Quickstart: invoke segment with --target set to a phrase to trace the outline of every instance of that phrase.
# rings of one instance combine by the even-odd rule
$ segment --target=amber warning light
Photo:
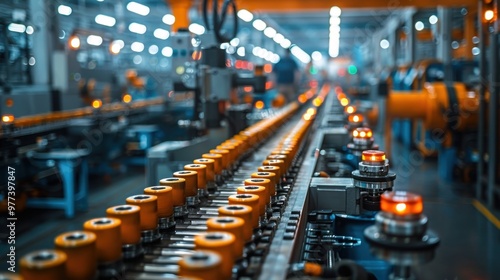
[[[381,163],[385,162],[386,158],[385,152],[376,150],[367,150],[362,152],[362,161],[366,163]]]
[[[413,215],[420,215],[423,211],[423,201],[421,196],[416,194],[411,193],[404,191],[396,191],[392,192],[387,192],[381,195],[381,210],[385,212],[400,216]]]
[[[368,128],[358,128],[352,132],[353,137],[355,138],[362,139],[371,138],[373,135],[372,130]]]

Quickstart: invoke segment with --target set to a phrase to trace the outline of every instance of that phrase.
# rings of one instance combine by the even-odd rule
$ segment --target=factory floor
[[[423,195],[424,201],[424,211],[429,219],[429,225],[442,239],[433,262],[418,267],[416,272],[420,279],[464,280],[497,279],[500,274],[500,230],[498,222],[500,213],[493,211],[493,217],[488,218],[477,209],[481,207],[473,198],[473,186],[439,181],[437,173],[437,163],[435,159],[421,160],[415,153],[411,154],[395,143],[393,150],[393,158],[391,162],[391,168],[398,175],[394,188],[401,190],[409,190]],[[141,192],[144,186],[144,171],[140,169],[129,169],[126,173],[115,175],[110,182],[101,178],[93,178],[90,183],[90,189],[89,209],[86,213],[79,212],[73,219],[66,219],[62,210],[52,210],[28,209],[18,215],[18,221],[16,247],[16,254],[18,258],[33,250],[53,247],[53,239],[57,234],[68,231],[81,229],[84,222],[89,219],[105,215],[105,211],[107,207],[124,203],[125,197]],[[0,267],[1,271],[6,271],[6,265],[3,260]],[[5,256],[4,250],[2,245],[2,256]],[[497,223],[495,227],[495,218]]]

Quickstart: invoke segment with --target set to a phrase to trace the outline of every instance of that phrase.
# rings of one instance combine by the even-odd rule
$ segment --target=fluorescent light
[[[431,15],[429,18],[429,23],[433,25],[437,23],[438,21],[438,17],[435,15]]]
[[[157,45],[151,45],[148,49],[149,53],[152,55],[154,55],[158,53],[159,49]]]
[[[166,57],[171,57],[173,53],[173,49],[172,48],[167,46],[168,47],[165,47],[163,48],[161,53]]]
[[[220,45],[220,49],[226,49],[230,46],[229,43],[225,42]]]
[[[278,44],[280,44],[285,38],[282,34],[278,33],[273,37],[273,40]]]
[[[34,28],[31,26],[27,26],[26,29],[26,33],[30,35],[34,33]]]
[[[133,22],[129,26],[129,31],[139,34],[143,34],[147,31],[147,27],[145,25]]]
[[[271,60],[272,63],[276,63],[280,61],[280,56],[276,54],[274,54]]]
[[[113,54],[118,54],[120,52],[124,45],[124,42],[121,40],[116,40],[112,42],[109,48],[110,52]]]
[[[336,25],[331,25],[329,29],[330,33],[331,34],[335,34],[335,33],[339,34],[340,32],[340,26]]]
[[[238,11],[237,16],[241,19],[246,22],[250,22],[253,18],[253,14],[247,10],[243,9],[242,9]]]
[[[113,17],[101,14],[98,14],[95,18],[95,22],[98,24],[110,27],[114,26],[116,23],[116,19]]]
[[[384,39],[380,41],[380,47],[383,49],[388,49],[390,46],[390,44],[388,40]]]
[[[330,10],[330,16],[335,17],[340,17],[341,13],[341,9],[339,7],[335,6],[333,6]]]
[[[230,42],[231,46],[234,46],[235,47],[239,45],[240,41],[240,39],[238,38],[233,38]]]
[[[291,42],[290,40],[285,38],[281,43],[280,42],[281,47],[285,48],[285,49],[290,47],[291,46]]]
[[[311,60],[310,56],[299,47],[296,45],[294,45],[291,49],[291,53],[298,59],[303,63],[309,63]]]
[[[262,58],[263,58],[267,55],[268,51],[264,48],[260,48],[260,49],[257,55],[258,56]]]
[[[258,56],[258,52],[259,53],[261,48],[257,46],[253,48],[252,53],[253,55]]]
[[[318,51],[314,51],[312,54],[312,59],[315,61],[320,61],[322,58],[322,54]]]
[[[22,24],[14,23],[10,23],[8,26],[8,30],[14,32],[20,33],[24,33],[26,30],[26,26]]]
[[[418,31],[420,31],[424,29],[424,25],[423,22],[419,21],[415,23],[415,29]]]
[[[197,35],[201,35],[205,33],[205,27],[201,25],[196,23],[193,23],[189,25],[189,31]]]
[[[476,56],[480,54],[480,49],[477,47],[473,47],[472,49],[472,53],[475,57]]]
[[[266,27],[264,31],[264,35],[265,35],[270,38],[273,38],[277,33],[275,29],[271,27]]]
[[[58,13],[62,15],[69,16],[72,12],[72,8],[68,6],[64,5],[59,5],[58,8]]]
[[[170,36],[169,31],[165,30],[166,29],[157,28],[157,30],[156,28],[153,34],[154,36],[155,37],[159,39],[165,40]]]
[[[135,52],[142,52],[144,49],[144,44],[140,42],[133,42],[131,45],[131,50]]]
[[[341,21],[342,20],[338,17],[331,17],[329,21],[330,25],[336,26],[340,25]]]
[[[267,26],[265,22],[259,19],[256,19],[252,24],[254,28],[258,30],[259,31],[263,31],[266,27]]]
[[[102,37],[95,35],[89,35],[87,38],[87,43],[90,45],[96,46],[100,46],[101,45],[103,41]]]
[[[149,7],[139,3],[135,2],[129,2],[126,7],[128,11],[144,16],[148,15],[150,13],[150,9]]]
[[[270,51],[269,50],[264,58],[265,60],[270,61],[271,61],[274,55],[274,53]]]
[[[339,37],[330,37],[329,42],[329,56],[332,57],[337,57],[339,54],[339,48],[340,42]]]
[[[237,50],[237,53],[238,55],[243,57],[244,55],[245,57],[245,48],[241,46],[241,48],[240,46]]]
[[[165,24],[169,25],[173,25],[175,22],[175,16],[174,16],[171,14],[165,14],[167,15],[163,16],[162,20]]]
[[[142,63],[143,60],[141,55],[135,55],[133,59],[133,63],[137,65]]]

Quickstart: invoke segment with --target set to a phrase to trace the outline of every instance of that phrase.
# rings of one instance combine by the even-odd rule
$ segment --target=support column
[[[51,57],[55,42],[54,41],[55,34],[58,34],[57,25],[53,23],[56,17],[55,13],[56,9],[52,0],[41,1],[37,0],[29,0],[29,5],[30,19],[34,26],[35,31],[32,35],[33,45],[32,52],[36,62],[31,68],[32,72],[33,83],[39,85],[50,85],[51,81],[50,72],[51,74]]]
[[[482,16],[484,9],[482,1],[479,1],[478,6],[478,24],[479,30],[478,30],[480,54],[479,55],[479,74],[480,78],[479,91],[479,103],[478,134],[478,151],[479,157],[477,171],[476,193],[476,199],[481,200],[483,199],[484,189],[485,182],[483,180],[486,174],[485,171],[486,167],[485,160],[485,154],[487,147],[486,133],[485,129],[486,123],[486,106],[487,106],[485,98],[488,80],[487,73],[486,48],[486,42],[487,36],[486,32],[488,27],[484,22]]]
[[[445,81],[449,81],[452,79],[451,66],[452,54],[451,50],[452,34],[452,28],[451,24],[452,18],[452,12],[450,8],[442,7],[438,7],[439,29],[438,35],[437,58],[443,62],[445,69]]]
[[[413,64],[416,60],[416,31],[414,26],[415,24],[415,18],[414,14],[411,14],[408,18],[406,22],[406,25],[408,29],[408,33],[406,38],[407,42],[407,44],[406,59],[405,59],[408,64]]]

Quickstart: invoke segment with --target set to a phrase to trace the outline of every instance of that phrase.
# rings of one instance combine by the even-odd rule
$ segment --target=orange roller
[[[265,204],[269,204],[271,200],[271,190],[275,188],[273,182],[272,184],[270,179],[262,178],[252,178],[248,179],[244,179],[244,185],[247,186],[261,186],[265,188]],[[273,185],[272,187],[270,186]]]
[[[222,263],[220,255],[215,252],[211,251],[203,250],[197,250],[191,255],[184,256],[179,262],[179,271],[178,275],[182,277],[193,277],[201,279],[223,279],[221,273],[221,269]]]
[[[235,258],[234,253],[235,239],[236,239],[234,235],[228,232],[210,232],[195,236],[194,242],[196,250],[200,249],[203,250],[209,250],[214,251],[220,255],[222,261],[221,268],[221,272],[223,279],[230,279],[232,274],[232,268],[234,264]]]
[[[185,191],[186,197],[196,196],[198,188],[198,175],[197,171],[188,170],[184,170],[182,171],[178,171],[173,173],[173,177],[181,178],[185,179]]]
[[[67,255],[66,268],[66,279],[71,280],[84,280],[91,279],[96,276],[97,263],[96,240],[96,236],[93,232],[79,231],[73,231],[58,235],[55,239],[55,249],[62,251]]]
[[[157,228],[158,222],[157,199],[157,195],[145,195],[139,194],[141,195],[136,195],[126,198],[126,203],[131,205],[135,205],[140,207],[140,211],[141,231],[151,230],[155,230]]]
[[[241,134],[234,135],[233,138],[234,139],[238,140],[242,142],[243,148],[245,151],[251,147],[250,143],[249,142],[249,137],[240,133]]]
[[[220,154],[222,157],[222,169],[228,169],[231,163],[230,157],[229,150],[221,149],[214,149],[209,151],[211,152],[209,153],[216,154]]]
[[[286,174],[285,164],[283,160],[269,159],[271,160],[265,160],[263,161],[263,165],[267,165],[276,166],[280,167],[278,176],[281,178],[282,177]]]
[[[121,249],[122,244],[120,231],[121,221],[115,218],[97,218],[86,221],[83,226],[84,230],[92,232],[96,235],[96,239],[97,257],[98,262],[108,263],[115,262],[121,259],[122,254]]]
[[[237,154],[238,157],[242,155],[245,152],[243,144],[243,141],[235,139],[229,139],[224,142],[223,143],[224,146],[226,144],[234,146],[236,148]]]
[[[242,219],[237,217],[223,216],[218,216],[220,217],[209,218],[206,223],[208,232],[219,232],[217,231],[225,232],[229,232],[233,234],[236,238],[235,237],[234,254],[235,258],[237,259],[241,258],[243,254],[243,250],[245,243],[245,239],[243,238],[244,230],[244,225],[245,221]]]
[[[221,206],[218,210],[219,216],[223,216],[236,217],[240,218],[244,221],[243,230],[244,241],[247,242],[251,241],[253,231],[252,222],[252,207],[246,205],[240,204],[234,204],[230,205]]]
[[[251,177],[255,179],[268,179],[269,181],[265,186],[265,187],[270,189],[269,190],[271,196],[275,196],[276,194],[276,182],[278,177],[277,177],[276,173],[270,172],[263,172],[259,171],[251,174]],[[253,185],[261,185],[264,183],[257,183]]]
[[[286,155],[280,154],[270,154],[272,155],[268,155],[267,159],[270,160],[282,160],[284,163],[284,170],[288,170],[289,166],[290,166],[291,162]]]
[[[252,228],[258,228],[259,226],[260,207],[258,206],[260,205],[259,200],[259,196],[255,194],[246,193],[244,194],[240,194],[232,195],[228,197],[229,205],[223,207],[228,207],[240,205],[244,205],[250,207],[251,209],[251,224]],[[228,209],[226,210],[230,210],[232,209]],[[220,207],[219,210],[220,212]]]
[[[206,172],[207,166],[203,164],[187,164],[189,165],[185,165],[184,168],[186,170],[192,171],[196,171],[197,173],[197,182],[198,190],[203,189],[201,190],[205,190],[206,188]]]
[[[25,280],[66,280],[65,269],[65,265],[67,261],[67,255],[63,252],[59,250],[40,250],[28,254],[20,259],[20,275]]]
[[[169,217],[173,215],[173,188],[168,186],[153,186],[144,189],[144,193],[148,195],[157,196],[157,209],[158,217],[161,218],[165,217]]]
[[[141,234],[140,213],[140,207],[135,205],[121,205],[117,206],[111,207],[106,210],[107,216],[111,218],[121,219],[121,226],[120,228],[122,240],[122,244],[136,244],[140,243]]]
[[[230,164],[237,160],[238,157],[237,152],[236,146],[228,144],[223,144],[215,147],[217,148],[215,149],[220,150],[228,150],[229,152],[229,160]]]
[[[175,207],[182,206],[186,204],[185,185],[185,179],[183,178],[164,178],[159,181],[160,186],[168,186],[172,187],[173,202],[173,206]]]
[[[258,172],[265,172],[274,173],[275,175],[275,183],[277,186],[280,182],[281,181],[279,176],[277,175],[280,173],[280,169],[279,166],[276,166],[268,165],[266,166],[262,166],[258,167]]]
[[[213,153],[209,153],[207,154],[203,154],[202,157],[203,158],[211,159],[214,160],[214,169],[215,175],[220,175],[222,172],[223,166],[222,159],[222,155]]]
[[[240,194],[254,194],[259,196],[259,215],[262,216],[265,214],[266,202],[267,191],[266,191],[265,187],[261,186],[251,186],[247,185],[247,186],[238,187],[237,189],[237,193]]]
[[[212,159],[203,158],[199,159],[196,159],[192,162],[195,164],[201,164],[206,166],[206,181],[209,182],[213,182],[215,179],[214,160]]]

